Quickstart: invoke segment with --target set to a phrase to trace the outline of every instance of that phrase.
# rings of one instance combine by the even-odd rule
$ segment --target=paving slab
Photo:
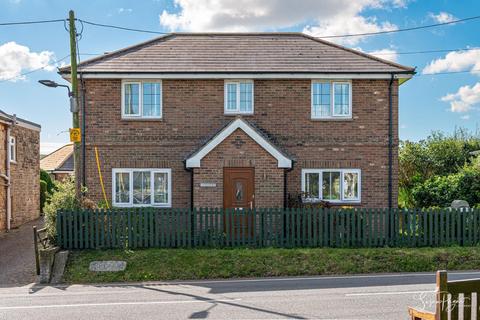
[[[35,262],[32,227],[36,225],[39,229],[43,227],[43,218],[41,218],[36,220],[26,223],[18,228],[5,232],[0,233],[0,287],[4,286],[19,285],[24,285],[32,283],[36,280]]]

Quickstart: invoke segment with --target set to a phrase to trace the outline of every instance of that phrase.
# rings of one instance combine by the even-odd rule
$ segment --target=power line
[[[399,52],[395,52],[389,53],[386,52],[382,53],[375,53],[375,55],[390,55],[394,54],[399,55],[421,54],[434,53],[453,52],[467,51],[474,50],[480,50],[480,48],[476,47],[472,48],[468,47],[468,48],[447,49],[445,49],[427,50],[421,51]],[[368,53],[371,54],[373,53]]]
[[[376,32],[372,32],[352,34],[337,35],[319,36],[318,38],[326,39],[329,38],[338,38],[347,37],[364,36],[375,35],[402,32],[430,28],[447,25],[459,23],[477,19],[480,19],[480,15],[461,19],[454,20],[447,22],[433,24],[415,27],[406,28],[391,30],[380,31]]]
[[[476,72],[480,72],[480,69],[471,69],[473,70],[455,71],[444,72],[434,73],[417,74],[414,76],[430,76],[443,75],[454,74],[467,73]]]
[[[0,26],[7,26],[22,25],[41,24],[48,23],[63,22],[66,20],[64,19],[55,19],[53,20],[44,20],[28,21],[12,22],[0,23]]]
[[[473,20],[480,19],[480,15],[459,19],[458,19],[447,22],[433,24],[414,27],[397,29],[393,30],[389,30],[374,32],[351,34],[336,35],[318,36],[317,38],[325,39],[334,38],[352,37],[359,36],[367,36],[393,33],[417,30],[442,26],[459,23]],[[167,34],[169,33],[143,29],[139,29],[113,25],[99,23],[80,19],[76,19],[86,24],[101,27],[110,28],[128,31],[139,32],[154,34]]]
[[[142,29],[138,29],[125,27],[113,25],[105,24],[98,23],[80,19],[77,19],[77,20],[90,25],[101,27],[110,28],[128,31],[139,32],[154,34],[167,34],[169,33]]]
[[[52,66],[61,62],[70,57],[70,55],[66,55],[66,56],[62,58],[51,62],[39,68],[35,69],[29,71],[13,77],[5,79],[0,80],[0,84],[1,83],[13,80],[30,74],[44,69],[48,67],[48,66]]]

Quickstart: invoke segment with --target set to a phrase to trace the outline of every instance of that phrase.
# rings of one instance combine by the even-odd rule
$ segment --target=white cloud
[[[460,117],[462,120],[469,120],[470,119],[470,115],[464,115]]]
[[[370,54],[377,57],[391,61],[397,62],[398,60],[398,54],[396,50],[392,48],[383,48],[385,49],[376,50],[368,52]]]
[[[444,23],[451,22],[457,20],[457,18],[451,14],[446,12],[439,12],[438,14],[430,13],[429,12],[429,17],[438,23]]]
[[[351,33],[373,32],[396,29],[396,26],[388,22],[378,22],[375,17],[365,17],[360,14],[368,8],[383,9],[392,6],[406,5],[406,1],[392,0],[358,0],[354,1],[348,0],[299,0],[295,1],[273,0],[184,0],[175,0],[174,4],[179,9],[179,13],[171,13],[164,10],[159,17],[161,25],[171,30],[198,31],[236,31],[243,32],[250,31],[275,30],[308,24],[303,31],[315,36],[335,35]],[[333,38],[329,40],[347,44],[355,44],[361,41],[364,37],[353,37],[351,38]]]
[[[132,13],[133,11],[133,9],[131,8],[125,8],[121,7],[123,8],[118,8],[117,11],[119,14],[126,13]]]
[[[480,104],[480,81],[473,86],[468,86],[468,85],[460,87],[458,91],[455,93],[448,94],[441,98],[442,101],[450,103],[450,110],[453,112],[466,112],[471,111],[476,104]]]
[[[464,71],[469,69],[473,72],[476,72],[473,70],[480,70],[480,48],[471,50],[463,51],[450,52],[443,58],[437,59],[432,61],[423,69],[422,74],[432,74],[441,72],[460,71]]]
[[[44,67],[44,70],[51,71],[55,70],[55,65],[49,65],[54,59],[54,53],[49,51],[44,51],[37,53],[31,52],[29,48],[18,44],[14,42],[8,42],[0,46],[0,80],[11,79],[15,81],[24,79],[25,77],[21,76],[22,72]]]

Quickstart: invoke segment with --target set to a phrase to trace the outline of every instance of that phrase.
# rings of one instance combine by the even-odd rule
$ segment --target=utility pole
[[[69,21],[70,43],[71,71],[71,79],[72,93],[75,100],[74,106],[71,109],[73,121],[72,122],[73,129],[79,129],[78,94],[77,62],[77,37],[75,23],[75,18],[74,11],[70,9],[69,14]],[[75,173],[76,195],[77,199],[80,199],[82,182],[80,180],[80,144],[77,140],[74,143],[74,165]]]

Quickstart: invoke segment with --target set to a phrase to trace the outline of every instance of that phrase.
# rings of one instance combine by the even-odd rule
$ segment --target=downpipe
[[[393,85],[395,74],[391,72],[391,77],[390,79],[388,92],[389,98],[389,118],[388,151],[388,208],[392,210],[393,204],[393,180],[392,182],[393,176]]]

